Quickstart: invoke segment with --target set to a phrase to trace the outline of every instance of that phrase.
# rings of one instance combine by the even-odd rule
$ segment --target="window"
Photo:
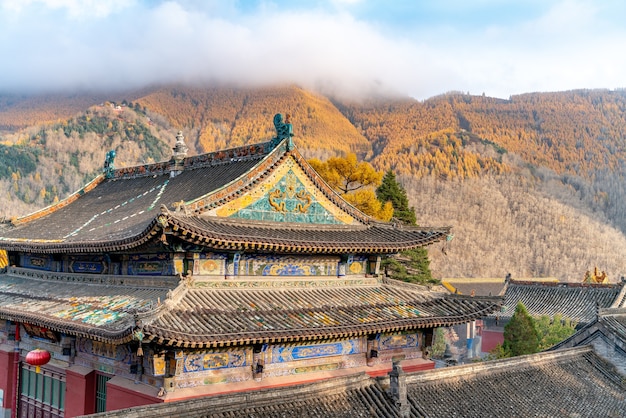
[[[112,378],[105,375],[97,374],[96,377],[96,413],[101,412],[106,412],[106,382]]]
[[[48,405],[61,411],[64,409],[65,391],[65,385],[64,376],[48,371],[37,373],[28,366],[23,366],[21,372],[21,398],[30,404],[39,405]]]

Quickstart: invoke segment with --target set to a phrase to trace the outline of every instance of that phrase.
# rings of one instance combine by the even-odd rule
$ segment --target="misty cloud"
[[[587,1],[556,2],[541,12],[518,21],[499,22],[497,16],[486,24],[453,25],[445,21],[395,23],[375,16],[355,13],[371,2],[330,1],[326,6],[306,9],[264,1],[249,9],[239,8],[237,2],[209,1],[132,2],[121,0],[0,0],[0,91],[136,88],[155,83],[223,82],[260,84],[293,82],[307,87],[332,86],[350,94],[378,89],[410,95],[422,99],[452,90],[502,97],[524,92],[623,87],[626,64],[620,49],[626,40],[626,30],[606,18],[616,14]]]

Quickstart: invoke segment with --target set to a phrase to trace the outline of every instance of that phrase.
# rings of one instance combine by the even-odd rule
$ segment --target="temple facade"
[[[216,393],[291,384],[359,370],[385,374],[398,361],[407,371],[433,367],[423,354],[431,342],[434,328],[471,322],[498,309],[502,301],[493,297],[473,297],[432,292],[423,287],[390,280],[380,274],[380,257],[447,239],[449,227],[412,227],[376,221],[349,205],[320,178],[294,146],[291,124],[280,115],[275,116],[276,137],[265,142],[189,157],[183,136],[179,133],[171,161],[115,169],[115,152],[108,153],[102,174],[65,200],[22,218],[14,219],[0,227],[0,248],[8,252],[8,265],[0,276],[0,370],[1,412],[6,416],[70,417],[136,406],[205,396]],[[27,354],[39,348],[52,356],[40,369],[26,361]]]

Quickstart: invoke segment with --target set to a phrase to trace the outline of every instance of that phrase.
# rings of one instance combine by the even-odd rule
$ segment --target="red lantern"
[[[40,373],[40,366],[47,364],[50,361],[51,357],[50,353],[48,351],[39,349],[31,350],[27,355],[25,360],[28,364],[36,366],[36,373]]]

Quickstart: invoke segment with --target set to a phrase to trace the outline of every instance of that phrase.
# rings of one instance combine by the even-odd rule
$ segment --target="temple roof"
[[[626,383],[613,367],[601,359],[589,346],[507,359],[405,374],[410,417],[526,417],[619,416],[626,408]],[[322,381],[289,387],[277,387],[249,392],[231,393],[189,400],[163,403],[95,414],[94,417],[114,417],[137,418],[147,416],[155,418],[182,415],[190,418],[203,417],[212,418],[238,416],[271,417],[295,416],[302,417],[400,417],[399,406],[389,394],[389,378],[373,379],[364,374],[326,379]]]
[[[563,317],[571,319],[581,324],[585,324],[594,320],[598,308],[618,307],[623,302],[626,291],[625,283],[606,285],[573,283],[532,282],[512,280],[508,283],[504,293],[505,303],[503,312],[491,314],[507,320],[513,315],[518,302],[522,302],[530,314],[534,316],[548,315],[552,317],[556,314],[562,314]]]
[[[142,320],[146,338],[162,344],[189,347],[219,346],[237,344],[295,341],[340,337],[460,324],[485,316],[499,307],[501,299],[459,297],[442,293],[431,292],[422,287],[397,281],[363,277],[346,279],[288,279],[237,281],[195,281],[177,289],[159,311]]]
[[[572,347],[591,344],[597,339],[603,339],[610,342],[615,345],[614,350],[616,354],[620,352],[622,357],[626,357],[626,303],[619,307],[599,309],[595,321],[591,322],[577,331],[577,332],[549,349],[554,350],[566,347]],[[626,367],[626,363],[622,361],[623,367]]]
[[[167,224],[166,235],[174,235],[181,240],[225,250],[259,250],[277,252],[336,253],[392,253],[419,246],[423,246],[445,239],[450,230],[448,227],[433,228],[420,228],[372,221],[366,225],[348,225],[332,224],[328,225],[249,221],[236,219],[232,220],[214,217],[182,216],[176,213],[172,214],[168,212],[159,221],[156,226]]]
[[[376,221],[347,203],[321,179],[294,147],[289,136],[281,139],[280,135],[271,141],[190,157],[179,151],[171,161],[117,169],[112,168],[113,155],[107,155],[106,172],[63,201],[34,213],[14,220],[0,228],[0,249],[39,253],[87,253],[122,252],[156,241],[165,234],[211,249],[226,250],[264,249],[275,252],[339,253],[344,252],[389,253],[427,245],[445,239],[451,228],[403,227]]]
[[[505,285],[505,278],[489,278],[485,279],[481,278],[447,278],[442,280],[442,285],[448,289],[451,293],[469,295],[473,294],[480,296],[495,296],[499,295],[504,291]]]
[[[9,268],[6,274],[0,274],[0,318],[39,326],[51,330],[113,343],[120,343],[130,340],[136,323],[135,314],[152,311],[167,295],[167,286],[176,286],[177,278],[158,278],[123,276],[102,276],[65,273],[63,274],[16,268]]]
[[[0,318],[41,326],[54,331],[93,338],[112,343],[122,343],[130,340],[135,329],[142,327],[146,339],[167,345],[190,347],[203,347],[266,342],[311,340],[459,324],[484,316],[498,308],[501,300],[497,298],[471,298],[431,292],[420,286],[368,277],[336,279],[284,277],[274,279],[226,280],[186,279],[180,282],[177,277],[162,277],[104,276],[48,272],[10,267],[5,274],[0,275]]]

